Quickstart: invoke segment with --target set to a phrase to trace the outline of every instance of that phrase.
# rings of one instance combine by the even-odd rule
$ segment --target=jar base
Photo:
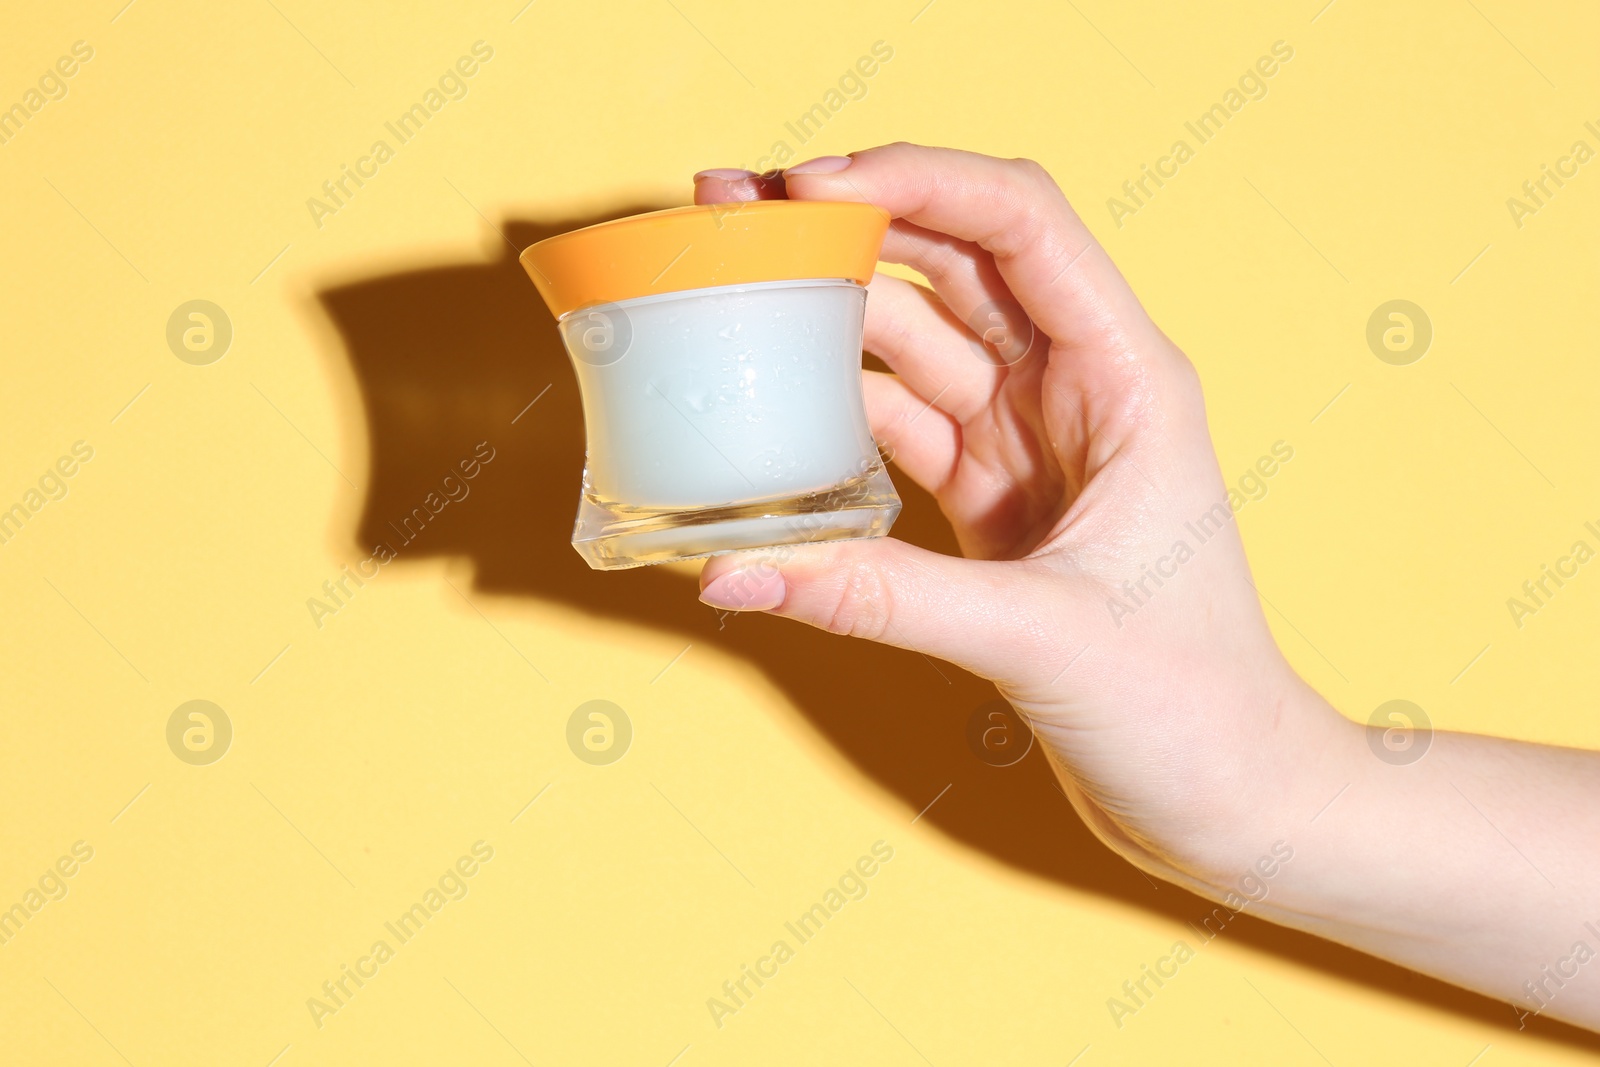
[[[879,465],[869,472],[828,489],[792,497],[706,508],[659,510],[614,508],[585,495],[580,504],[571,544],[594,570],[614,570],[701,558],[742,550],[886,536],[902,506],[886,469]]]

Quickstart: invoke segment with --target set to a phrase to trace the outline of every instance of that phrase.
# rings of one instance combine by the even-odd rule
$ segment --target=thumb
[[[1052,615],[1047,602],[1060,580],[1039,561],[987,561],[944,556],[887,537],[741,552],[710,559],[701,573],[701,600],[718,610],[765,611],[831,631],[926,653],[998,681],[1021,680],[1030,664],[1047,664],[1059,655],[1055,640],[1037,622]]]

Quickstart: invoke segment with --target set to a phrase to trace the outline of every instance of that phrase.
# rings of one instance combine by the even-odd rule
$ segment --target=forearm
[[[1307,690],[1300,707],[1306,721],[1319,721],[1312,745],[1281,736],[1264,742],[1289,755],[1252,800],[1253,814],[1212,861],[1202,891],[1271,921],[1298,927],[1512,1004],[1591,1028],[1600,1028],[1600,754],[1466,734],[1420,735],[1427,751],[1382,759],[1380,733],[1351,722],[1329,732],[1320,699]],[[1288,862],[1261,861],[1292,849]]]

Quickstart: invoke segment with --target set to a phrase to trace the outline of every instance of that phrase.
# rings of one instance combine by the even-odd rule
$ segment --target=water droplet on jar
[[[689,408],[697,413],[703,414],[711,410],[713,406],[711,397],[706,389],[697,387],[685,390],[682,395],[683,402]]]

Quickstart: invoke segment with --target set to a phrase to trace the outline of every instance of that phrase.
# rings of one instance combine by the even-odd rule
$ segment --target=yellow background
[[[1239,516],[1273,626],[1298,669],[1353,718],[1394,697],[1417,701],[1438,726],[1594,746],[1600,575],[1592,565],[1519,630],[1504,602],[1600,518],[1595,452],[1598,161],[1518,229],[1504,203],[1600,119],[1593,10],[1492,0],[1200,5],[897,3],[334,4],[287,0],[110,0],[13,11],[0,44],[0,105],[16,101],[78,39],[95,55],[0,153],[6,385],[0,392],[0,508],[18,501],[78,439],[95,454],[0,552],[5,745],[0,748],[0,908],[16,902],[79,839],[95,854],[0,952],[0,1060],[67,1064],[632,1063],[1212,1063],[1566,1064],[1593,1054],[1595,1040],[1386,966],[1241,918],[1119,1029],[1105,1004],[1209,908],[1120,864],[1084,833],[1035,752],[1014,768],[987,767],[966,747],[965,724],[993,691],[948,666],[754,617],[719,622],[693,599],[693,568],[592,574],[567,546],[583,447],[576,392],[549,321],[509,247],[578,221],[685,201],[695,169],[752,163],[785,139],[801,158],[903,139],[1037,158],[1051,170],[1161,323],[1202,368],[1223,471],[1234,478],[1281,439],[1296,455]],[[319,628],[306,605],[482,439],[497,449],[471,490]],[[705,1005],[879,839],[896,850],[869,886],[719,1030]],[[1280,39],[1295,58],[1139,212],[1116,227],[1105,204]],[[305,1005],[480,838],[496,852],[453,901],[319,1029]],[[306,204],[479,39],[495,51],[467,86],[319,229]],[[590,699],[615,701],[633,722],[632,750],[610,767],[580,763],[564,740],[569,714]],[[1366,347],[1367,316],[1395,297],[1425,308],[1436,336],[1420,363],[1390,367]],[[180,362],[164,340],[172,310],[197,297],[224,307],[235,333],[228,353],[207,367]],[[221,705],[235,734],[220,762],[191,767],[166,747],[167,718],[192,698]],[[806,146],[784,129],[879,40],[894,55]],[[947,546],[933,505],[902,479],[904,537]]]

